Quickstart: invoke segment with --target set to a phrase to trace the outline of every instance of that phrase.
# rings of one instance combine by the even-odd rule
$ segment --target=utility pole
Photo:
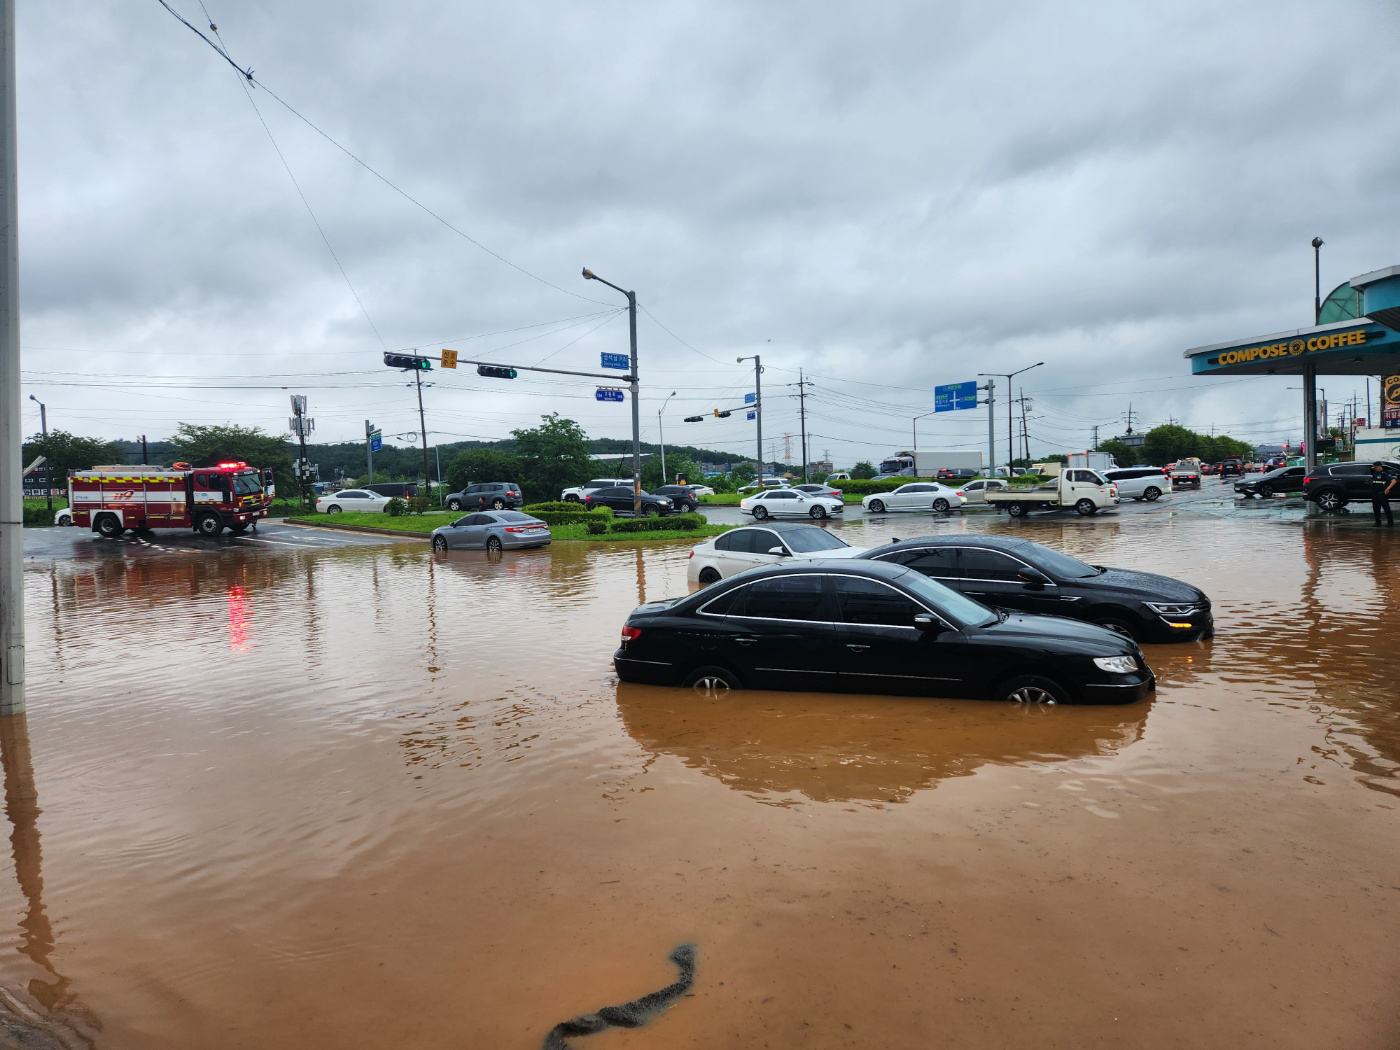
[[[367,484],[373,484],[373,439],[374,429],[370,420],[366,419],[365,423],[366,433],[367,473]]]
[[[805,421],[805,390],[808,385],[814,385],[810,381],[806,381],[803,370],[799,368],[798,396],[799,400],[802,467],[803,483],[808,482],[808,463],[809,459]]]
[[[1027,405],[1028,399],[1025,397],[1023,387],[1019,392],[1020,395],[1018,399],[1021,406],[1021,425],[1023,458],[1029,466],[1028,440],[1027,417]]]
[[[293,416],[289,422],[294,433],[299,437],[300,455],[297,466],[298,485],[300,497],[303,507],[307,506],[307,479],[309,474],[306,443],[307,434],[314,428],[314,421],[306,416],[307,398],[303,395],[290,395]]]
[[[0,715],[22,714],[25,710],[25,628],[23,598],[22,428],[20,419],[21,359],[19,334],[17,160],[16,122],[15,21],[14,0],[0,0],[0,145],[0,307]]]
[[[1098,433],[1100,428],[1099,425],[1093,425],[1092,428],[1093,441],[1092,442],[1094,451],[1097,451],[1099,447],[1099,438]]]
[[[984,388],[987,394],[988,418],[988,455],[987,476],[993,476],[995,471],[995,410],[994,379],[989,378]]]
[[[145,434],[141,435],[142,455],[142,465],[148,465],[148,457],[147,438]]]
[[[762,436],[761,359],[761,355],[753,355],[755,374],[755,400],[754,405],[756,428],[756,444],[758,459],[758,475],[757,480],[761,488],[765,471],[764,466]],[[751,358],[741,356],[737,358],[737,362],[741,363]]]
[[[428,436],[426,428],[422,395],[421,370],[415,370],[418,404],[420,416],[420,431],[422,435],[422,453],[424,486],[425,490],[424,495],[428,495],[429,485],[429,474],[427,440]]]
[[[1127,424],[1126,435],[1133,435],[1132,416],[1133,418],[1133,407],[1131,402],[1130,402],[1127,413]]]
[[[47,480],[45,490],[47,511],[52,517],[52,487],[55,480],[47,468],[45,475]],[[47,439],[46,405],[37,399],[36,395],[30,394],[29,399],[34,401],[39,405],[41,414],[41,430],[43,438]]]
[[[634,516],[641,516],[641,491],[639,388],[637,335],[637,305],[636,294],[599,277],[585,266],[581,272],[584,279],[596,280],[624,294],[628,300],[630,349],[630,364],[629,387],[632,405],[633,451],[633,477],[634,497],[633,510]]]

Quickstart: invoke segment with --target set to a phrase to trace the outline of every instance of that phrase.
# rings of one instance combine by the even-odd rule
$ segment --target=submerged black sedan
[[[622,629],[622,644],[613,657],[617,674],[623,681],[667,685],[691,685],[710,692],[741,687],[976,698],[1028,703],[1126,703],[1144,698],[1155,686],[1155,677],[1133,641],[1102,628],[1057,617],[996,611],[910,569],[886,563],[850,560],[773,566],[749,570],[683,598],[650,603],[634,609]]]
[[[865,551],[859,558],[905,566],[993,607],[1068,617],[1107,627],[1137,641],[1162,642],[1197,640],[1214,634],[1211,602],[1201,589],[1163,575],[1091,565],[1042,544],[1020,538],[985,535],[942,535],[899,541]]]

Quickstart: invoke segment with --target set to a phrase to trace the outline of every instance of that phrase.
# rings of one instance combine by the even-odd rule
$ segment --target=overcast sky
[[[1390,116],[1400,83],[1396,5],[1375,0],[1173,0],[1172,4],[1076,3],[619,3],[447,4],[414,0],[203,0],[168,0],[266,86],[252,86],[155,0],[18,4],[21,257],[25,391],[48,403],[49,426],[102,437],[167,437],[179,422],[250,424],[285,433],[291,392],[308,395],[318,441],[362,440],[367,417],[391,435],[419,430],[413,391],[381,363],[384,349],[453,347],[465,358],[597,372],[600,351],[626,352],[625,299],[579,274],[583,265],[639,295],[643,439],[655,440],[662,401],[666,440],[752,453],[754,426],[742,417],[685,424],[683,416],[736,406],[754,386],[749,354],[762,354],[766,452],[798,463],[798,368],[808,371],[810,449],[843,465],[910,447],[912,417],[932,410],[933,386],[1046,362],[1024,376],[1033,454],[1076,449],[1121,430],[1131,403],[1137,429],[1171,420],[1260,442],[1300,436],[1297,379],[1191,380],[1184,349],[1310,323],[1314,235],[1323,236],[1323,287],[1399,261],[1400,145]],[[462,368],[434,373],[426,398],[431,441],[502,437],[557,410],[596,436],[630,436],[630,406],[596,402],[591,379],[486,380]],[[921,419],[919,447],[986,447],[985,408]],[[1363,383],[1331,378],[1333,407]],[[38,406],[26,400],[25,433],[39,431]]]

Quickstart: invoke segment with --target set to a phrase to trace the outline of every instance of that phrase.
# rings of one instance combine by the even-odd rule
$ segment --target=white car
[[[318,497],[316,505],[317,512],[331,514],[343,512],[358,512],[383,513],[384,509],[391,497],[370,491],[357,489],[346,489]]]
[[[890,492],[870,495],[862,498],[862,506],[870,513],[878,514],[890,511],[905,511],[928,510],[943,512],[961,508],[967,501],[961,490],[952,488],[935,482],[917,482],[904,485]]]
[[[813,495],[789,488],[761,492],[740,501],[740,512],[752,514],[755,519],[760,521],[773,517],[797,517],[817,519],[824,519],[833,514],[841,514],[845,508],[842,500]]]
[[[761,483],[756,480],[738,488],[736,491],[740,493],[755,492],[761,489],[776,489],[790,487],[787,479],[768,476]]]
[[[71,508],[63,508],[56,512],[54,522],[55,526],[72,526],[73,522]]]
[[[1007,481],[1000,479],[976,479],[962,485],[960,489],[967,503],[972,504],[986,504],[988,492],[1006,491],[1009,486]]]
[[[851,558],[863,553],[867,548],[849,546],[842,539],[819,526],[795,523],[775,523],[770,525],[743,526],[701,543],[691,550],[687,568],[687,578],[692,583],[708,584],[753,567],[773,564],[788,558],[799,559]]]
[[[1138,467],[1108,469],[1101,472],[1105,479],[1117,487],[1121,498],[1150,502],[1155,501],[1165,493],[1171,491],[1171,479],[1157,467],[1144,466]]]

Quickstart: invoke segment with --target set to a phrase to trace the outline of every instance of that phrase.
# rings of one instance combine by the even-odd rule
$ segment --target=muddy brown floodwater
[[[1166,1048],[1393,1048],[1400,1039],[1400,689],[1400,535],[1361,529],[1163,515],[1116,522],[893,519],[840,526],[853,543],[948,529],[1017,531],[1093,561],[1168,573],[1201,585],[1217,603],[1214,642],[1146,648],[1161,683],[1154,700],[1131,706],[1024,710],[981,702],[744,692],[708,702],[687,691],[618,685],[609,666],[624,615],[641,599],[684,593],[687,546],[557,546],[541,553],[437,555],[405,545],[317,551],[222,549],[163,552],[94,541],[70,557],[28,565],[30,713],[0,731],[13,865],[0,881],[0,996],[13,1014],[43,1025],[58,1045],[115,1049],[538,1048],[555,1024],[672,985],[677,945],[695,944],[694,985],[646,1025],[572,1040],[590,1047]]]

